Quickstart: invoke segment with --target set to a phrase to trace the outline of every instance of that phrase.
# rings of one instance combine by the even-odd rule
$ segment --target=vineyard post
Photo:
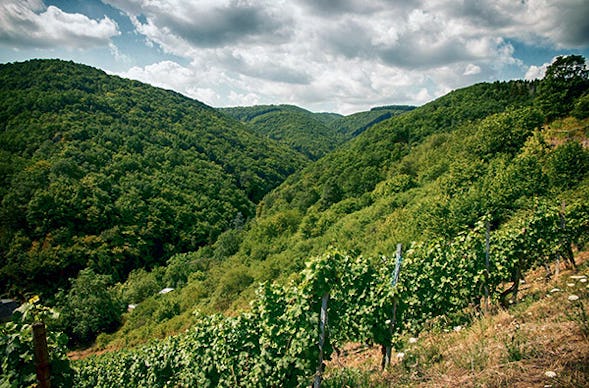
[[[326,333],[326,327],[328,323],[327,306],[329,298],[329,292],[326,292],[322,297],[321,311],[320,316],[320,326],[319,349],[319,361],[313,384],[313,388],[319,388],[321,385],[323,369],[323,348],[325,343]]]
[[[395,287],[398,281],[402,258],[402,243],[397,244],[396,259],[395,269],[393,274],[392,283],[393,288]],[[386,346],[381,365],[383,370],[390,365],[392,352],[392,343],[390,343]],[[395,296],[393,304],[392,318],[389,325],[389,333],[392,341],[392,337],[394,326],[396,321],[397,299]]]
[[[45,326],[43,322],[35,322],[32,327],[33,335],[34,354],[36,374],[39,388],[50,388],[50,364],[47,345]]]
[[[561,204],[561,213],[560,211],[561,230],[564,232],[566,226],[565,221],[564,215],[566,206],[566,202],[563,200]],[[555,278],[559,278],[560,260],[560,255],[556,255],[556,263],[555,274]]]
[[[487,312],[489,308],[489,288],[490,266],[490,223],[488,219],[486,221],[485,245],[485,272],[486,270],[485,279],[485,303],[484,307]]]

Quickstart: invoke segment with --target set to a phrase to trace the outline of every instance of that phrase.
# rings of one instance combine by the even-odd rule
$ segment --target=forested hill
[[[256,136],[237,121],[203,104],[178,94],[107,74],[94,68],[58,60],[35,60],[0,66],[0,293],[10,288],[19,292],[54,289],[86,266],[121,279],[130,269],[161,264],[175,253],[191,251],[214,241],[221,232],[242,223],[253,215],[255,204],[289,175],[307,163],[307,158],[273,141]]]
[[[301,153],[311,160],[317,160],[348,139],[344,136],[328,127],[328,123],[340,116],[313,113],[299,107],[288,105],[257,105],[259,106],[243,107],[221,108],[221,111],[230,115],[241,121],[250,128],[252,132],[278,141]]]
[[[506,227],[538,208],[539,204],[584,203],[588,197],[589,152],[580,145],[587,141],[588,85],[587,74],[568,76],[576,69],[564,59],[545,80],[484,83],[457,90],[430,103],[372,126],[355,138],[304,169],[290,176],[280,187],[268,194],[258,206],[256,219],[243,230],[235,230],[219,239],[214,249],[200,252],[200,257],[223,256],[222,252],[233,253],[202,282],[202,303],[222,309],[232,306],[244,306],[257,282],[288,276],[301,270],[307,257],[323,254],[331,245],[376,256],[394,252],[397,244],[456,238],[459,233],[473,227],[484,217],[492,218],[494,230]],[[238,297],[248,286],[250,291]],[[224,249],[223,244],[232,246],[230,250]]]
[[[256,105],[258,106],[222,108],[220,110],[245,123],[254,132],[279,141],[300,152],[313,161],[317,160],[337,147],[358,135],[368,128],[393,116],[410,111],[414,107],[404,106],[390,106],[374,108],[366,112],[360,112],[347,116],[331,113],[315,113],[296,106],[288,105]]]
[[[416,107],[403,105],[404,106],[393,105],[389,106],[374,107],[370,111],[360,112],[338,118],[333,120],[328,123],[329,126],[345,136],[347,138],[352,138],[357,136],[370,127],[399,114],[413,110]]]

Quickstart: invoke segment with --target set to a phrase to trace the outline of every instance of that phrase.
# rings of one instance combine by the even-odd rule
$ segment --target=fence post
[[[34,356],[36,373],[38,385],[39,388],[50,388],[50,364],[47,345],[45,324],[42,322],[35,322],[32,327],[33,334]]]
[[[321,311],[320,316],[320,327],[319,350],[319,361],[313,384],[313,388],[319,388],[321,385],[323,369],[323,348],[325,343],[326,331],[326,327],[328,323],[327,306],[329,298],[329,292],[326,292],[322,297]]]
[[[392,283],[392,287],[394,288],[398,281],[401,266],[402,258],[402,243],[397,244],[396,259],[395,269],[393,274]],[[392,343],[385,347],[385,351],[383,355],[383,359],[381,363],[381,367],[383,370],[390,365],[392,353]],[[389,333],[392,339],[393,330],[396,322],[397,299],[395,298],[393,305],[392,317],[389,326]]]

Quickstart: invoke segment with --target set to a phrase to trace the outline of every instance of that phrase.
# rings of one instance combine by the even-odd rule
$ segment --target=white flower
[[[569,295],[568,298],[569,301],[575,301],[579,299],[580,298],[576,295],[572,294],[573,295]]]
[[[413,344],[418,342],[418,339],[414,337],[410,337],[412,338],[409,338],[409,343]]]
[[[399,361],[400,359],[400,361],[404,359],[405,355],[405,353],[403,352],[398,352],[396,356]]]
[[[456,325],[453,329],[454,331],[458,332],[462,330],[462,328],[459,324],[457,327]]]
[[[552,371],[546,371],[545,374],[545,376],[551,378],[555,378],[557,376],[556,372]]]

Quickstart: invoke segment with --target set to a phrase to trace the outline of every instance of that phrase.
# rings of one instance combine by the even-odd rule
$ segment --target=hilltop
[[[320,158],[360,134],[368,128],[392,117],[409,111],[415,108],[410,106],[386,106],[373,108],[369,111],[355,113],[347,116],[331,113],[315,113],[296,106],[288,105],[258,105],[245,107],[219,108],[224,112],[246,124],[253,132],[278,141],[294,149],[314,161]]]

